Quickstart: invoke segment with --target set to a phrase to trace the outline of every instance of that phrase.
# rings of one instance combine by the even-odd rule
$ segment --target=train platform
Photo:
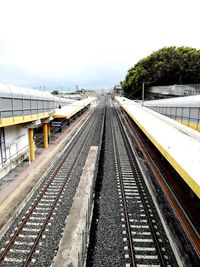
[[[53,117],[58,119],[59,118],[69,119],[70,118],[85,108],[96,100],[96,98],[94,97],[90,97],[80,100],[76,101],[68,105],[64,106],[59,109],[56,109],[54,114]]]
[[[190,128],[147,108],[136,102],[130,100],[123,97],[116,97],[116,100],[121,107],[126,111],[133,120],[156,147],[160,152],[179,174],[197,196],[200,198],[200,174],[199,170],[200,162],[200,133]]]
[[[57,155],[59,154],[67,143],[70,140],[77,130],[83,123],[91,111],[89,110],[83,114],[79,117],[64,130],[56,140],[50,142],[48,148],[44,149],[40,149],[39,155],[35,159],[30,165],[28,161],[22,163],[21,165],[14,169],[5,178],[0,181],[0,237],[4,234],[10,224],[15,218],[20,211],[25,202],[28,195],[33,189],[37,183],[39,183],[42,177],[55,160]]]

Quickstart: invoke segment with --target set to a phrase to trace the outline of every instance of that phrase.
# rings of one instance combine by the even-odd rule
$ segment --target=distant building
[[[122,93],[122,89],[121,85],[115,85],[113,89],[113,92],[116,94],[121,95]]]
[[[145,88],[145,99],[157,99],[173,97],[184,96],[195,95],[199,95],[200,93],[200,84],[187,84],[183,85],[177,85],[161,86],[157,86],[149,87]]]

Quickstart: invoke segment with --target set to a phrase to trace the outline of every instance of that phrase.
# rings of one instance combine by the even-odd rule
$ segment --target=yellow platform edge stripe
[[[18,124],[23,123],[34,121],[38,119],[41,119],[49,117],[53,114],[52,113],[46,112],[44,113],[30,115],[20,116],[5,118],[0,119],[0,127],[10,126]]]
[[[123,106],[122,106],[128,114],[135,122],[139,127],[151,141],[157,148],[161,153],[173,167],[179,174],[184,180],[196,195],[200,198],[200,188],[199,186],[185,170],[180,166],[166,150],[149,134],[146,130],[127,109]]]

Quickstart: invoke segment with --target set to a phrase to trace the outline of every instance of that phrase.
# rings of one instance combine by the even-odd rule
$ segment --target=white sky
[[[0,82],[30,87],[44,85],[48,88],[63,86],[65,88],[74,88],[75,86],[91,88],[110,88],[124,78],[128,69],[134,65],[140,59],[165,46],[188,46],[200,49],[200,0],[194,0],[0,0]]]

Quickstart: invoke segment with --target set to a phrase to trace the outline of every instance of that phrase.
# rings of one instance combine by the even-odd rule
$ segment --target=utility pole
[[[142,90],[142,107],[144,103],[144,83],[143,81]]]

